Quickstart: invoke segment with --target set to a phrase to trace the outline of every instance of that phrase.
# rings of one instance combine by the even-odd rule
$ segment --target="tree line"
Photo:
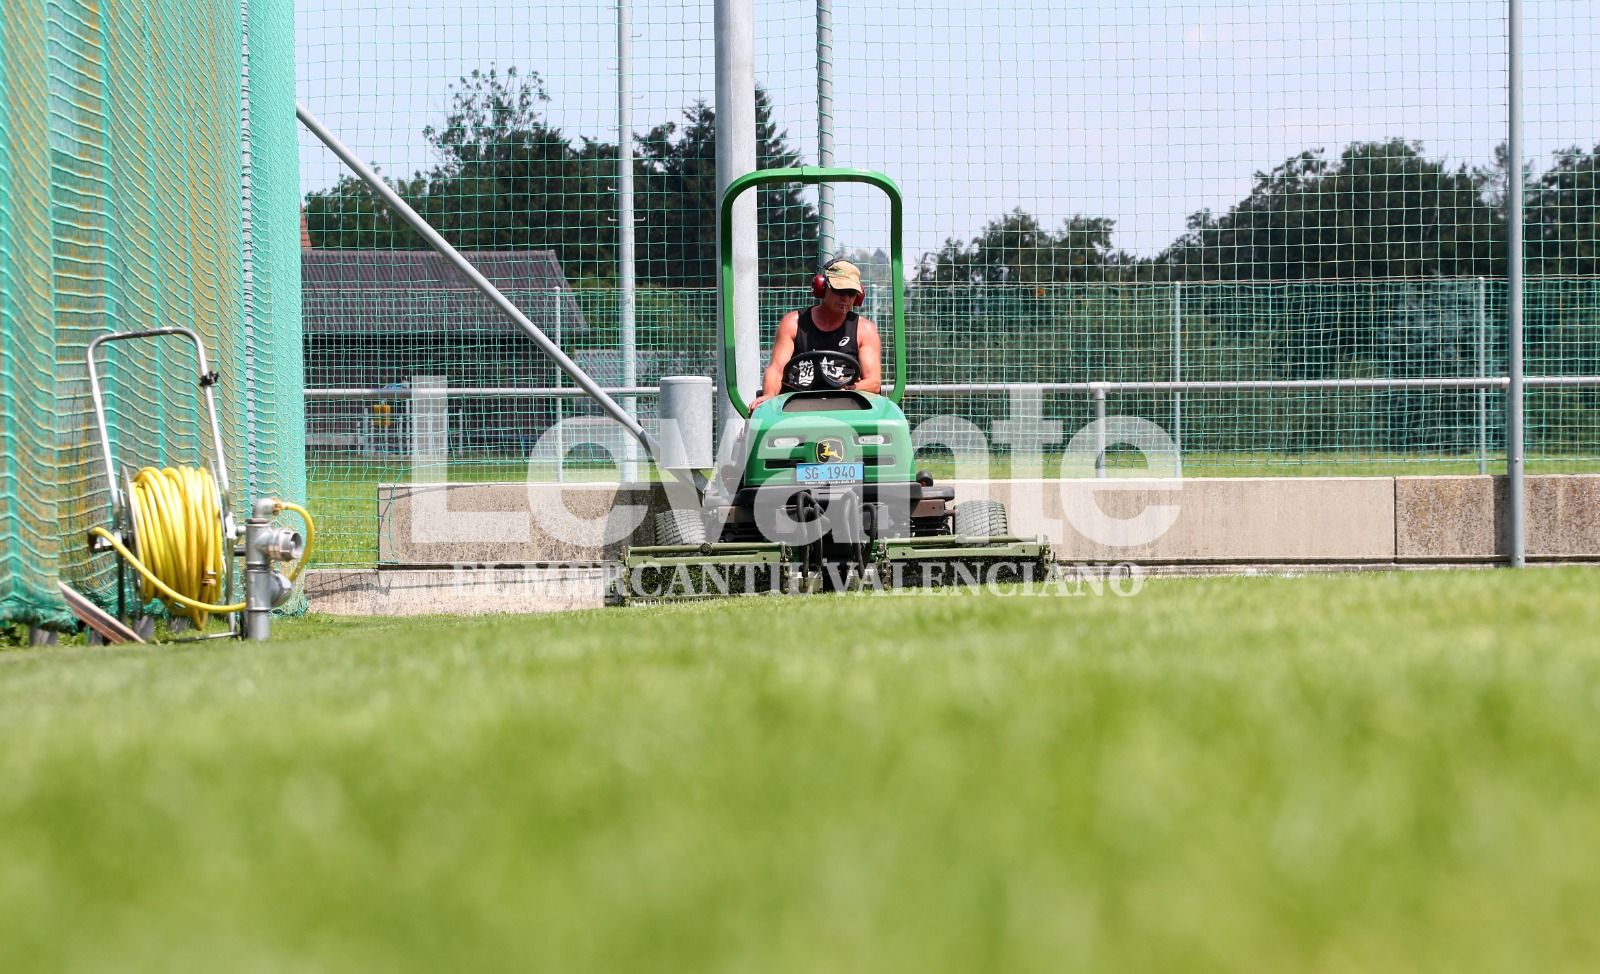
[[[1503,145],[1491,166],[1471,167],[1428,158],[1418,141],[1354,142],[1332,157],[1322,148],[1308,150],[1257,176],[1249,195],[1223,212],[1200,211],[1187,218],[1186,231],[1155,257],[1133,256],[1113,246],[1114,219],[1074,214],[1053,230],[1020,208],[995,218],[969,241],[950,239],[917,262],[914,281],[921,284],[1043,285],[1056,283],[1166,281],[1274,281],[1492,276],[1504,273],[1508,163]],[[439,156],[438,164],[393,182],[402,196],[462,249],[552,249],[574,283],[605,283],[614,277],[618,243],[615,215],[618,145],[585,137],[570,138],[544,116],[548,95],[538,74],[491,68],[473,73],[451,88],[451,108],[442,126],[425,128],[424,136]],[[682,122],[665,122],[638,136],[634,164],[637,274],[641,286],[706,288],[716,286],[715,110],[701,100],[687,109]],[[1531,166],[1525,184],[1525,235],[1529,274],[1568,277],[1600,276],[1600,149],[1559,150],[1543,170]],[[307,195],[306,218],[313,247],[419,249],[426,246],[407,226],[394,219],[359,180],[348,176],[333,187]],[[817,244],[817,212],[796,187],[766,187],[757,191],[763,286],[791,285],[811,271]],[[770,98],[759,88],[756,97],[758,167],[799,166],[802,157],[773,121]]]
[[[1489,167],[1450,166],[1425,156],[1420,142],[1395,140],[1352,143],[1332,159],[1320,148],[1299,153],[1257,179],[1248,196],[1221,214],[1204,210],[1189,216],[1184,234],[1153,258],[1136,258],[1112,246],[1113,220],[1075,215],[1051,231],[1021,208],[992,221],[970,243],[952,239],[920,261],[916,279],[923,283],[1037,284],[1098,281],[1275,281],[1492,276],[1504,273],[1506,254],[1505,187],[1510,168],[1503,145]],[[1590,150],[1569,147],[1556,153],[1549,167],[1525,179],[1525,252],[1529,274],[1572,277],[1600,275],[1600,144]]]
[[[441,159],[435,166],[392,182],[401,196],[458,248],[476,250],[549,249],[575,284],[604,282],[615,275],[619,237],[616,224],[619,145],[585,137],[572,139],[548,121],[542,108],[550,101],[538,74],[491,68],[464,77],[451,89],[451,108],[442,126],[425,128],[423,135]],[[683,122],[665,122],[636,137],[634,168],[636,273],[641,286],[708,288],[716,285],[717,261],[716,224],[715,111],[702,101],[686,110]],[[330,189],[309,193],[304,204],[307,228],[313,247],[347,249],[424,249],[428,245],[384,206],[361,180],[347,175]],[[811,272],[817,241],[817,213],[796,187],[763,187],[756,190],[763,284],[790,283]],[[756,92],[757,162],[759,168],[798,167],[802,159],[773,121],[769,96]]]

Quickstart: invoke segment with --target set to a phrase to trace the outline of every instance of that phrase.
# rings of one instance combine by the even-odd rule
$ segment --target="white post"
[[[718,201],[732,180],[757,168],[754,60],[754,19],[751,0],[715,0],[715,44],[716,76],[715,93],[716,179]],[[739,390],[747,402],[755,396],[761,371],[758,320],[757,190],[742,195],[733,206],[733,253],[736,357],[735,376],[724,375],[723,355],[717,353],[719,397],[717,407],[719,447],[723,437],[739,432],[742,420],[724,391],[731,385]]]
[[[1511,545],[1510,559],[1512,567],[1522,567],[1526,563],[1523,373],[1523,205],[1521,48],[1522,44],[1522,0],[1508,0],[1508,181],[1506,199],[1508,231],[1508,380],[1506,404],[1508,501],[1510,509]]]
[[[622,358],[621,386],[632,389],[637,383],[637,370],[635,281],[635,232],[633,174],[633,143],[631,131],[631,31],[630,0],[618,0],[617,22],[619,162],[618,167],[618,263],[620,290],[620,338]],[[638,480],[637,449],[633,439],[625,440],[621,479],[625,484]],[[627,395],[620,404],[628,413],[637,416],[637,399]]]

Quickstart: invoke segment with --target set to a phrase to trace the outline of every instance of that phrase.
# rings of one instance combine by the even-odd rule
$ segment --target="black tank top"
[[[823,331],[814,322],[812,316],[813,308],[807,308],[799,312],[795,349],[796,354],[818,351],[838,352],[859,360],[858,333],[859,316],[854,310],[847,313],[842,326],[832,331]]]

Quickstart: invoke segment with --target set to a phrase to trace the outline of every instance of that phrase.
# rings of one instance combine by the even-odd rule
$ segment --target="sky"
[[[969,240],[988,222],[1019,206],[1053,228],[1075,214],[1112,218],[1115,246],[1143,256],[1157,253],[1183,231],[1186,216],[1202,209],[1223,210],[1248,194],[1256,174],[1312,147],[1334,154],[1351,141],[1408,138],[1451,164],[1485,164],[1507,131],[1505,0],[1255,0],[1246,4],[1148,0],[833,0],[836,165],[884,170],[906,192],[908,253],[914,257],[950,239]],[[391,176],[406,175],[436,162],[421,130],[445,117],[451,82],[489,64],[538,72],[550,97],[548,118],[570,136],[617,140],[616,0],[302,0],[298,5],[298,96],[347,142]],[[1561,146],[1600,144],[1600,4],[1592,0],[1525,0],[1524,155],[1539,167]],[[632,0],[632,130],[644,132],[714,93],[713,0]],[[772,96],[779,122],[809,164],[816,154],[816,0],[755,0],[757,80]],[[839,189],[839,235],[847,247],[887,248],[887,205],[867,187]],[[302,131],[302,188],[324,188],[339,177],[338,161]]]

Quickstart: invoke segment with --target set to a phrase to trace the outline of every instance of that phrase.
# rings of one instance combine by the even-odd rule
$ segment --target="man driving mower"
[[[812,278],[812,292],[818,303],[809,308],[790,312],[780,321],[769,364],[764,373],[761,393],[751,404],[752,409],[781,392],[833,389],[848,389],[877,394],[881,392],[881,340],[875,322],[855,312],[864,300],[864,288],[859,267],[846,260],[837,258],[825,264],[823,271]]]

